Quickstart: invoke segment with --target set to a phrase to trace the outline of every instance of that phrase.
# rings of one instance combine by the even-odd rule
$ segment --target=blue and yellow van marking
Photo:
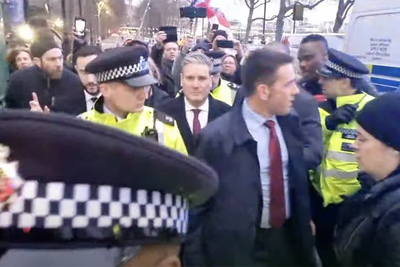
[[[376,65],[368,65],[366,66],[370,69],[371,75],[371,81],[380,93],[381,92],[390,92],[397,91],[400,87],[400,67],[395,67]]]

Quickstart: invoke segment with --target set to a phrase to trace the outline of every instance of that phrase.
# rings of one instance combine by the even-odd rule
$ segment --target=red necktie
[[[193,125],[193,133],[194,135],[198,135],[200,133],[201,127],[199,119],[199,115],[201,111],[200,109],[194,109],[192,110],[194,114],[193,122],[192,127]]]
[[[271,120],[266,121],[266,125],[269,129],[270,134],[269,147],[270,169],[269,167],[270,189],[270,225],[274,228],[281,228],[284,223],[286,219],[285,205],[284,186],[284,182],[282,164],[281,152],[280,147],[279,140],[277,136],[275,126],[275,122]]]

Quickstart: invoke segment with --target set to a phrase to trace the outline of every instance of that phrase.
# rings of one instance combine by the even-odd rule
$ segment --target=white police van
[[[306,34],[287,34],[283,35],[281,42],[289,47],[292,56],[296,58],[297,58],[297,54],[300,46],[300,44],[304,37],[305,37],[311,34],[312,33],[308,33]],[[333,33],[314,33],[312,34],[316,34],[324,36],[328,43],[329,47],[342,51],[345,39],[345,34]]]
[[[371,71],[371,81],[380,92],[389,92],[398,90],[400,87],[400,0],[361,0],[355,2],[348,29],[344,46],[344,51],[356,57],[369,67]]]

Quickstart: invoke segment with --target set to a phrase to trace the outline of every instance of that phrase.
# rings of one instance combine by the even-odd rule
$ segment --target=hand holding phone
[[[82,36],[85,34],[86,30],[86,20],[82,18],[75,18],[74,24],[74,28],[77,35]]]

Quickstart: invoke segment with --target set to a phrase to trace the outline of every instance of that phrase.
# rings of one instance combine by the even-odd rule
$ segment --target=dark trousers
[[[280,229],[262,229],[258,228],[256,232],[255,248],[254,253],[254,258],[255,266],[260,267],[269,267],[273,266],[280,267],[286,267],[299,266],[296,263],[296,258],[293,244],[290,240],[290,233],[288,229],[288,223],[284,223],[286,224]]]
[[[331,204],[326,207],[323,206],[323,199],[313,187],[310,191],[311,197],[311,202],[313,214],[313,220],[315,224],[316,228],[316,247],[321,260],[324,267],[329,267],[338,266],[338,264],[333,245],[334,245],[334,231],[336,224],[341,204]]]

